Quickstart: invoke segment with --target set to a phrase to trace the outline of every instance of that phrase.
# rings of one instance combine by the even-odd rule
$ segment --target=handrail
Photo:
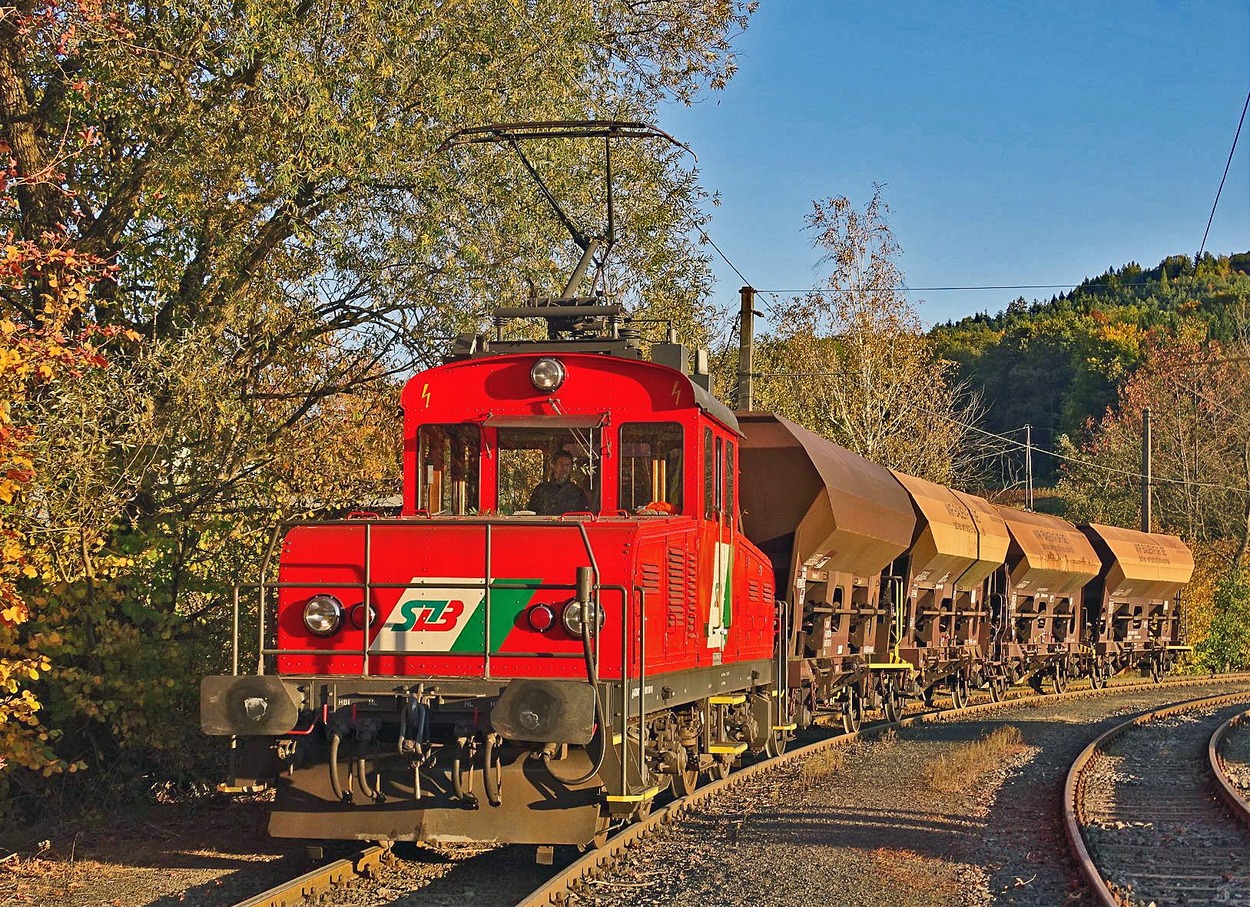
[[[380,589],[440,588],[481,590],[483,594],[483,641],[484,677],[490,679],[490,656],[499,654],[491,646],[490,621],[491,593],[496,587],[492,567],[493,529],[498,526],[538,528],[542,531],[576,528],[592,572],[593,589],[600,589],[599,565],[583,519],[523,519],[493,516],[400,518],[375,516],[313,521],[281,521],[276,524],[263,558],[260,583],[240,583],[233,586],[232,673],[238,675],[240,591],[254,589],[259,591],[257,637],[257,674],[265,674],[265,657],[286,655],[341,656],[350,653],[341,649],[288,649],[266,645],[268,593],[284,589],[357,588],[362,590],[365,607],[361,651],[361,677],[369,677],[369,656],[411,656],[418,653],[396,650],[369,651],[373,613],[372,601],[374,592]],[[481,525],[485,531],[484,576],[481,582],[432,582],[423,580],[377,583],[372,578],[373,526],[380,525],[399,527],[416,524],[424,528],[441,525],[449,526]],[[286,581],[264,579],[272,572],[275,552],[281,539],[292,530],[301,527],[341,526],[362,527],[364,532],[363,580],[359,582],[331,581]],[[574,590],[576,585],[563,583],[526,583],[520,588]],[[630,603],[629,591],[620,586],[623,595],[622,636],[628,637],[625,621]],[[595,663],[600,660],[598,621],[592,627]],[[545,657],[582,657],[555,653],[541,653]],[[509,657],[526,657],[536,653],[508,653]],[[438,655],[476,655],[472,653],[447,652]],[[518,583],[508,582],[507,589],[518,588]]]

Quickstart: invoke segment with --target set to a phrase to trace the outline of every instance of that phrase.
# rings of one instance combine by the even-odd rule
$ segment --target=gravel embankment
[[[1214,682],[1209,688],[1158,689],[1101,700],[1056,704],[1043,700],[1006,706],[991,718],[904,730],[892,742],[858,744],[836,765],[793,766],[755,781],[631,852],[627,862],[575,902],[607,905],[869,903],[881,906],[1019,904],[1034,907],[1084,903],[1071,893],[1072,878],[1058,817],[1058,792],[1068,765],[1083,746],[1116,716],[1231,688]],[[301,843],[270,840],[265,833],[267,804],[211,798],[186,805],[157,806],[95,831],[50,832],[51,847],[37,856],[34,839],[8,844],[17,854],[0,864],[0,905],[46,905],[50,907],[225,907],[309,869]],[[534,864],[534,847],[398,848],[402,859],[373,879],[336,892],[320,903],[350,906],[424,907],[513,905],[547,878],[551,869]],[[925,770],[934,760],[1005,722],[1020,727],[1026,748],[982,776],[965,792],[930,791]],[[576,857],[571,848],[556,849],[558,865]]]
[[[817,903],[869,903],[886,907],[930,905],[1014,905],[1044,907],[1090,903],[1078,885],[1061,826],[1061,791],[1068,766],[1090,740],[1129,714],[1170,703],[1229,691],[1229,684],[1153,690],[1057,704],[1036,700],[979,718],[901,731],[896,740],[856,745],[839,768],[817,784],[819,754],[803,766],[779,770],[746,789],[736,791],[636,849],[603,880],[588,887],[580,903],[606,907],[647,904],[771,905]],[[1006,723],[1020,730],[1026,749],[976,778],[965,794],[934,790],[929,779],[930,767],[940,757]]]

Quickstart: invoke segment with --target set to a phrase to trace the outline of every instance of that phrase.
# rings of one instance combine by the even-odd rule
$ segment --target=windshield
[[[551,516],[574,512],[598,512],[600,504],[600,459],[599,430],[595,428],[501,428],[498,432],[498,509],[501,514],[531,514]]]

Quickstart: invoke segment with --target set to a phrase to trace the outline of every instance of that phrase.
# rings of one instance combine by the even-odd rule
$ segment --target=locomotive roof
[[[682,389],[689,389],[694,403],[698,408],[736,433],[741,434],[738,420],[734,412],[699,383],[683,372],[667,365],[627,356],[573,349],[559,342],[546,343],[532,343],[524,349],[458,358],[415,375],[409,381],[404,392],[405,401],[410,396],[420,396],[422,377],[458,368],[470,368],[483,364],[503,364],[520,361],[532,361],[542,358],[553,358],[576,363],[582,367],[604,366],[603,370],[627,374],[631,371],[640,374],[661,372],[665,374],[665,381],[674,380],[680,382]],[[550,415],[543,418],[563,420],[567,424],[587,414],[571,413],[563,415]],[[501,425],[507,416],[496,416],[489,421]],[[604,409],[608,409],[608,401],[604,401]]]

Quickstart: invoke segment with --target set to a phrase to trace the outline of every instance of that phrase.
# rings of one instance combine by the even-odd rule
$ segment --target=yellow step
[[[772,726],[772,730],[777,731],[791,731],[797,729],[797,724],[791,723],[792,724],[780,725],[776,725]]]
[[[648,800],[653,798],[659,793],[660,787],[652,787],[638,794],[610,795],[606,798],[609,803],[636,803]]]
[[[748,746],[746,742],[734,744],[714,744],[709,746],[708,751],[712,754],[732,754],[737,755],[745,752]]]
[[[709,702],[713,705],[736,705],[744,703],[747,700],[745,694],[731,694],[729,695],[719,695],[710,697]]]

